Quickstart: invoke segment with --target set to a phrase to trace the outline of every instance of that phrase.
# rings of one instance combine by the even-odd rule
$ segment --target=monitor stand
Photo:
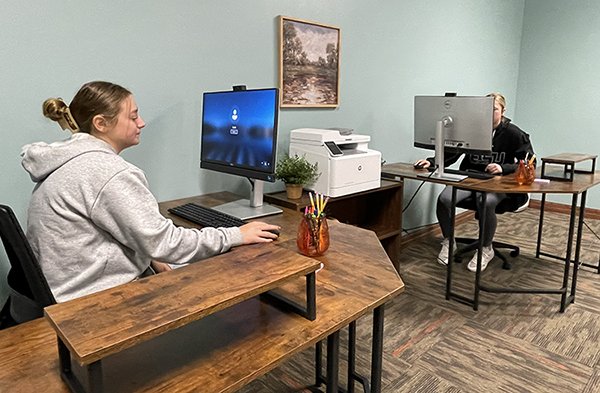
[[[241,219],[246,220],[275,214],[282,213],[282,210],[271,205],[263,203],[263,196],[264,182],[260,180],[249,180],[252,184],[252,188],[250,200],[246,199],[242,199],[216,206],[212,207],[214,209]]]
[[[450,116],[446,116],[441,120],[437,122],[436,127],[435,150],[435,159],[434,161],[437,167],[434,173],[428,174],[423,173],[416,175],[419,177],[443,180],[451,182],[460,182],[468,177],[464,175],[450,174],[444,172],[444,139],[443,127],[452,127],[453,120]]]

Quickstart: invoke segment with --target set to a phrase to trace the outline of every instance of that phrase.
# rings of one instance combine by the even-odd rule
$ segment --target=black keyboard
[[[204,227],[238,227],[247,223],[243,220],[238,218],[214,209],[205,207],[194,203],[187,203],[167,210],[170,211],[168,212]]]
[[[470,178],[481,179],[492,179],[495,175],[485,172],[474,170],[460,170],[449,168],[445,168],[444,173],[460,175],[466,176]],[[431,173],[436,169],[434,167],[430,167],[428,169]]]

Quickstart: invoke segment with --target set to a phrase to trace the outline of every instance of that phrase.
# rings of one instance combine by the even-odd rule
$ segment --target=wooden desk
[[[186,269],[176,269],[153,280],[147,277],[119,287],[118,291],[102,291],[68,302],[56,304],[45,308],[45,316],[56,331],[59,341],[58,348],[63,378],[75,392],[91,392],[82,385],[82,379],[72,373],[72,359],[85,367],[87,384],[94,387],[93,392],[102,392],[103,380],[102,363],[107,357],[186,325],[255,296],[265,294],[289,281],[304,277],[306,281],[305,302],[307,307],[299,307],[302,316],[315,320],[315,273],[321,262],[273,244],[247,246],[244,253],[222,254],[201,262],[189,265]],[[198,285],[199,277],[205,281],[206,285]],[[93,309],[93,318],[89,317]]]
[[[481,250],[484,245],[480,236],[478,265],[476,272],[474,294],[472,299],[460,295],[452,292],[452,262],[447,265],[446,299],[451,298],[471,304],[477,311],[480,291],[504,293],[538,293],[561,294],[560,312],[564,312],[567,306],[575,301],[577,274],[580,262],[581,238],[585,208],[587,190],[600,183],[600,172],[576,174],[571,182],[558,181],[536,182],[530,185],[518,185],[515,180],[514,175],[500,176],[485,180],[468,178],[458,183],[432,178],[421,177],[417,175],[428,172],[424,169],[419,170],[414,168],[412,164],[404,163],[396,163],[382,166],[382,175],[393,178],[435,182],[441,184],[454,186],[451,218],[454,222],[456,188],[481,192],[484,199],[487,193],[526,193],[533,194],[537,193],[542,195],[536,253],[537,259],[541,255],[563,260],[565,264],[562,284],[560,288],[505,288],[491,287],[481,284]],[[546,194],[571,194],[572,198],[566,254],[565,258],[545,253],[540,250]],[[569,293],[570,264],[574,264]],[[573,260],[573,242],[574,236],[576,240]],[[576,216],[578,216],[577,231],[575,231]],[[448,256],[452,255],[452,241]],[[597,270],[600,274],[600,265]],[[479,215],[485,217],[485,214]]]
[[[383,319],[383,304],[404,290],[402,282],[373,232],[331,221],[330,225],[331,247],[324,256],[318,258],[325,266],[317,275],[317,319],[310,321],[296,314],[282,311],[255,297],[108,357],[103,364],[105,378],[104,387],[107,392],[232,392],[274,368],[289,357],[330,336],[368,312],[376,312],[376,321]],[[69,388],[60,380],[55,332],[45,319],[39,319],[0,332],[0,386],[3,391],[67,393]],[[295,238],[299,214],[284,208],[284,213],[263,219],[282,226],[281,235],[275,246],[296,251]],[[206,196],[161,203],[161,211],[164,215],[168,207],[191,201],[210,206],[236,199],[232,194],[220,193]],[[291,296],[302,296],[304,289],[303,279],[284,285],[282,291]],[[237,247],[225,255],[238,259],[251,256],[258,246]],[[170,272],[148,278],[148,283],[158,285],[169,280]],[[226,282],[212,283],[209,277],[194,277],[198,285],[224,286]],[[379,391],[381,375],[371,375],[374,392]],[[117,298],[129,284],[108,290]],[[381,344],[383,324],[375,332],[374,343]],[[179,224],[187,226],[193,225],[177,217],[170,217]],[[155,309],[156,314],[168,313],[157,305]],[[366,266],[369,271],[368,275],[360,274]],[[94,312],[89,310],[90,319],[94,319]],[[131,327],[135,328],[136,322],[131,320]]]
[[[326,209],[327,216],[335,218],[342,222],[374,231],[387,253],[397,271],[399,271],[399,252],[402,233],[402,220],[403,186],[402,181],[394,181],[382,180],[380,187],[369,190],[329,199]],[[307,192],[303,192],[303,196],[299,199],[288,199],[285,192],[265,194],[264,198],[265,202],[285,207],[302,212],[305,206],[310,206],[310,200]]]

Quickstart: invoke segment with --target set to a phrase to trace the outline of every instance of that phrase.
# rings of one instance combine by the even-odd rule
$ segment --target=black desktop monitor
[[[435,150],[436,177],[442,177],[448,180],[461,181],[464,177],[444,173],[444,150],[472,153],[489,154],[492,149],[492,141],[494,98],[478,96],[415,96],[414,103],[414,146],[422,148]]]
[[[275,87],[266,89],[239,90],[212,92],[205,92],[203,96],[201,147],[201,168],[246,177],[252,182],[252,194],[249,200],[242,200],[219,206],[214,208],[243,219],[248,219],[281,212],[281,210],[262,203],[264,181],[274,182],[277,143],[279,92]]]

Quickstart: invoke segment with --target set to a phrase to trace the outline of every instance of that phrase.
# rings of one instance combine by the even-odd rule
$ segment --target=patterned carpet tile
[[[454,386],[449,382],[441,378],[438,378],[435,373],[428,372],[427,370],[414,366],[409,369],[386,387],[385,391],[388,392],[435,393],[463,393],[468,391]]]
[[[414,364],[435,374],[440,378],[467,391],[494,392],[549,392],[582,391],[593,372],[591,368],[525,342],[492,330],[481,329],[476,323],[470,322],[462,328],[449,334]]]
[[[593,393],[600,392],[600,369],[596,368],[594,371],[594,373],[583,390],[582,393]]]

